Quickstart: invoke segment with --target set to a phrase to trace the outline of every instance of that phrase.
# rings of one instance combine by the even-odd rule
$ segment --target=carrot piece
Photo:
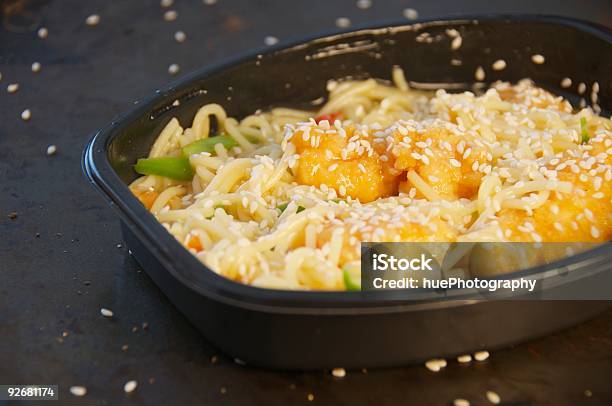
[[[203,250],[203,247],[201,242],[198,236],[194,235],[190,235],[189,239],[187,242],[187,247],[193,249],[198,252]]]
[[[154,190],[147,190],[143,191],[133,191],[136,196],[145,207],[149,210],[150,210],[152,206],[159,194],[159,193]]]
[[[342,119],[342,114],[338,112],[333,113],[320,115],[315,118],[315,120],[319,125],[320,121],[327,120],[329,123],[333,125],[333,124],[336,119]]]

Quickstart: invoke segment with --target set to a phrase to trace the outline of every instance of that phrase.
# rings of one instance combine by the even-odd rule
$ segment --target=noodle
[[[610,216],[611,183],[612,121],[595,114],[588,108],[573,112],[569,103],[524,80],[515,85],[496,83],[482,95],[471,93],[424,92],[411,89],[401,68],[393,67],[392,86],[373,79],[329,82],[329,100],[315,112],[279,107],[238,120],[228,116],[222,106],[213,103],[200,107],[189,128],[183,129],[176,118],[171,118],[151,148],[149,158],[183,158],[194,171],[189,180],[158,173],[141,176],[130,185],[131,190],[173,236],[211,269],[227,278],[265,288],[345,290],[344,271],[359,264],[361,241],[607,241],[612,234],[612,220]],[[195,145],[202,152],[183,154]]]

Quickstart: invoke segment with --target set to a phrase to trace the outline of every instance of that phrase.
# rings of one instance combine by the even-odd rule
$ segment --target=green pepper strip
[[[344,268],[343,271],[343,278],[345,286],[348,291],[360,291],[361,289],[361,281],[354,281],[348,269]]]
[[[192,179],[194,174],[193,168],[191,166],[188,158],[182,157],[159,157],[155,158],[148,158],[138,159],[138,160],[135,166],[135,171],[140,174],[147,175],[156,175],[171,178],[176,180],[187,181]]]
[[[285,211],[288,206],[289,203],[284,203],[277,206],[277,207],[281,212],[281,213]],[[298,206],[296,212],[296,214],[301,212],[305,210],[306,209],[302,206]]]
[[[198,140],[191,143],[182,148],[183,155],[187,157],[204,152],[213,153],[215,152],[214,146],[220,143],[227,149],[235,147],[239,145],[235,139],[230,136],[225,134],[220,135]],[[246,135],[247,140],[252,143],[257,143],[258,139]]]
[[[586,117],[581,117],[580,120],[581,133],[582,137],[581,143],[584,144],[588,143],[590,139],[590,134],[588,133],[587,122]]]

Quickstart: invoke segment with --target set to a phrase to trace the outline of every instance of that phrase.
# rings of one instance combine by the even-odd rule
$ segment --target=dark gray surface
[[[568,2],[550,1],[373,1],[373,8],[360,11],[353,1],[322,2],[221,0],[214,6],[204,6],[201,1],[176,1],[177,21],[165,22],[158,1],[4,1],[0,36],[0,214],[0,383],[59,383],[61,404],[279,404],[308,403],[307,394],[312,393],[317,404],[449,404],[456,396],[472,400],[472,404],[486,404],[485,390],[496,390],[507,404],[612,404],[612,311],[571,330],[493,354],[488,362],[462,366],[453,361],[444,371],[435,375],[421,366],[379,371],[349,371],[345,379],[334,379],[328,372],[312,373],[271,372],[242,367],[220,356],[217,365],[209,361],[217,352],[182,318],[122,247],[118,219],[86,182],[79,167],[80,153],[90,133],[170,79],[166,69],[171,62],[181,64],[182,73],[263,44],[263,37],[273,34],[282,40],[333,28],[336,17],[349,16],[354,24],[401,18],[403,8],[414,7],[424,17],[490,11],[543,12],[580,17],[612,26],[612,8],[607,1]],[[83,398],[74,398],[67,390],[72,385],[85,385],[89,393]],[[124,395],[122,385],[135,378],[140,386],[131,396]],[[91,12],[102,15],[98,27],[88,27],[83,22]],[[40,24],[49,28],[49,37],[43,41],[34,34]],[[178,45],[172,35],[180,29],[187,33],[187,42]],[[51,157],[44,155],[47,144],[58,144],[58,155]],[[32,119],[25,124],[18,116],[24,108],[32,109]],[[113,321],[100,316],[100,306],[116,312]],[[42,72],[33,75],[29,66],[36,60],[43,64]],[[8,95],[6,85],[20,82],[19,92]],[[7,218],[10,212],[18,212],[16,220]]]

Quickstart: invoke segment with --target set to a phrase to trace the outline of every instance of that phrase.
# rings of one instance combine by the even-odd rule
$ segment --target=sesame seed
[[[572,83],[572,82],[571,78],[567,77],[566,77],[561,80],[560,84],[562,88],[567,88],[571,87]]]
[[[38,37],[42,39],[44,39],[48,37],[48,29],[44,27],[41,27],[37,32]]]
[[[110,318],[114,316],[114,313],[110,310],[105,308],[101,308],[100,311],[101,315],[105,317]]]
[[[227,391],[226,387],[221,387],[220,389],[220,393],[222,394],[226,394],[227,392]]]
[[[543,55],[539,54],[535,54],[531,56],[531,58],[532,62],[536,64],[542,64],[545,62],[545,58]]]
[[[578,84],[577,90],[579,94],[583,94],[586,90],[586,84],[583,82],[582,82]]]
[[[457,160],[453,158],[454,159],[450,159],[450,162],[451,166],[459,168],[460,166],[461,168],[461,163]]]
[[[359,0],[356,2],[356,6],[361,9],[367,9],[371,7],[372,5],[372,1],[370,0]]]
[[[350,27],[351,23],[350,19],[345,17],[340,17],[335,20],[335,25],[340,28],[345,28]]]
[[[346,376],[346,372],[344,368],[334,368],[332,371],[332,375],[335,377],[342,378]]]
[[[217,3],[218,0],[203,0],[203,3],[206,5],[211,6]]]
[[[180,68],[178,64],[171,64],[168,68],[168,73],[172,75],[176,75],[180,70]]]
[[[167,8],[172,6],[174,2],[173,0],[161,0],[160,2],[160,6],[164,8]]]
[[[485,74],[484,69],[480,66],[478,66],[475,72],[475,77],[477,81],[483,81],[485,78]]]
[[[418,11],[412,8],[407,8],[403,10],[403,16],[408,19],[410,20],[414,20],[418,18]]]
[[[21,116],[22,120],[26,121],[30,120],[31,116],[31,111],[28,109],[24,109],[26,110],[22,111]]]
[[[124,390],[124,392],[129,393],[133,392],[137,387],[138,384],[136,380],[131,380],[125,383],[123,388]]]
[[[46,155],[51,156],[57,153],[57,149],[56,145],[52,145],[54,144],[50,145],[49,145],[46,150]]]
[[[457,357],[457,361],[460,363],[468,363],[472,361],[472,356],[469,354],[465,354]]]
[[[7,86],[7,92],[10,93],[14,93],[19,90],[19,84],[17,83],[12,83]]]
[[[271,36],[266,36],[264,39],[264,41],[265,45],[270,46],[272,46],[278,43],[279,41],[277,37]]]
[[[100,21],[100,16],[96,14],[92,14],[86,18],[86,24],[90,26],[96,26]]]
[[[454,400],[453,403],[454,406],[470,406],[470,402],[468,400],[460,398],[458,398]]]
[[[493,70],[500,71],[506,68],[506,64],[505,60],[501,59],[497,60],[492,64],[492,66]]]
[[[173,10],[169,10],[165,12],[163,17],[165,21],[173,21],[177,19],[178,15],[177,11]]]
[[[176,33],[175,31],[174,38],[175,40],[180,43],[184,42],[186,39],[186,34],[182,31],[177,31]]]
[[[433,372],[437,372],[446,367],[447,363],[445,359],[431,359],[426,362],[425,365],[427,369]]]
[[[459,31],[453,28],[449,29],[446,29],[445,31],[448,36],[452,38],[454,38],[460,36],[460,35]]]
[[[456,36],[451,42],[451,48],[452,50],[456,50],[460,48],[462,44],[462,37],[460,36]]]
[[[474,354],[474,359],[478,361],[483,361],[489,358],[490,355],[488,351],[479,351],[475,353]]]
[[[591,232],[591,236],[594,238],[598,238],[600,234],[600,232],[596,226],[592,225],[590,230]]]
[[[491,391],[487,391],[486,394],[486,396],[489,402],[493,404],[498,404],[501,402],[501,398],[500,397],[496,392]]]
[[[81,386],[71,386],[70,389],[70,393],[75,396],[80,397],[85,396],[87,392],[87,390],[85,387]]]
[[[31,68],[32,72],[36,73],[40,71],[42,66],[41,65],[39,62],[34,62],[33,64],[32,62]]]

